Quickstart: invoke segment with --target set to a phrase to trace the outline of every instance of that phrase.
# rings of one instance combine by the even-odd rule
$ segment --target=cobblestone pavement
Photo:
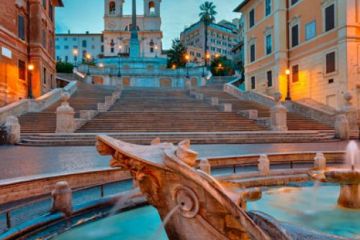
[[[94,147],[34,147],[12,146],[0,146],[0,179],[6,179],[45,174],[72,172],[108,167],[109,161],[109,156],[100,156]],[[200,153],[200,157],[225,156],[258,153],[270,153],[283,152],[308,151],[344,150],[347,142],[330,142],[328,143],[306,143],[284,144],[239,144],[217,145],[193,145],[192,148]]]

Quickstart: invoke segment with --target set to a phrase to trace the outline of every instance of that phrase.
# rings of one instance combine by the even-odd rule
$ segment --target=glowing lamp
[[[28,70],[31,71],[35,70],[34,69],[34,65],[33,64],[29,64],[28,66]]]
[[[286,69],[285,72],[285,74],[289,76],[290,74],[291,73],[289,69]]]

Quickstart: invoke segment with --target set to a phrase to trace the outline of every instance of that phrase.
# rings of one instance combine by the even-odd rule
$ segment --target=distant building
[[[73,64],[77,63],[81,63],[83,59],[85,59],[86,54],[90,54],[92,59],[97,59],[103,56],[104,52],[103,35],[98,33],[99,34],[91,34],[87,32],[82,34],[76,33],[60,34],[56,34],[56,60],[59,61],[73,63]]]
[[[236,19],[236,21],[234,21],[234,24],[236,24],[238,31],[237,38],[237,42],[238,42],[233,48],[231,51],[232,51],[233,61],[235,65],[237,70],[240,65],[244,65],[245,58],[244,51],[244,39],[245,35],[244,28],[244,20],[243,15],[240,19]]]
[[[54,33],[55,12],[54,8],[63,6],[62,0],[46,0],[42,1],[20,0],[1,0],[0,15],[0,106],[28,97],[30,93],[35,97],[40,96],[56,86],[56,82],[55,78],[56,72],[55,66]],[[33,66],[33,71],[28,70],[28,66]],[[30,82],[30,71],[32,77]]]
[[[116,56],[120,53],[123,55],[129,55],[130,47],[130,38],[131,34],[130,31],[132,19],[132,15],[124,15],[123,10],[124,0],[105,0],[105,13],[104,17],[105,23],[105,29],[103,33],[104,37],[104,56]],[[144,15],[137,16],[137,26],[140,43],[140,57],[155,57],[161,55],[162,49],[162,41],[163,35],[161,29],[161,25],[160,6],[161,0],[144,0]]]
[[[243,15],[245,20],[245,36],[244,40],[245,60],[246,89],[270,95],[280,91],[284,97],[289,96],[292,100],[311,99],[335,108],[340,109],[344,104],[344,93],[349,92],[355,97],[353,103],[360,109],[360,56],[359,52],[360,46],[360,25],[358,1],[347,0],[244,0],[235,10]]]
[[[208,51],[212,58],[216,56],[225,56],[230,59],[232,59],[232,54],[231,50],[238,43],[237,36],[237,26],[230,22],[223,20],[221,22],[215,23],[210,24],[208,30]],[[181,33],[180,38],[181,42],[187,47],[188,53],[191,57],[191,61],[199,64],[203,64],[205,58],[204,54],[205,38],[204,24],[199,21],[187,28]]]

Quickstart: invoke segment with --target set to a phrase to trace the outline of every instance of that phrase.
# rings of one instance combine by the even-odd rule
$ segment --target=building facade
[[[352,93],[355,98],[354,104],[360,108],[360,34],[360,0],[246,0],[234,10],[243,14],[245,21],[245,35],[244,40],[246,89],[271,95],[279,91],[286,97],[296,100],[308,98],[335,108],[339,110],[344,104],[343,94],[347,92]]]
[[[117,56],[119,53],[123,55],[128,55],[130,50],[130,44],[132,15],[123,15],[123,9],[125,2],[124,0],[105,0],[105,13],[104,17],[105,23],[105,28],[103,33],[104,37],[104,56]],[[163,35],[161,29],[161,21],[160,8],[161,0],[144,0],[144,15],[137,16],[137,26],[140,44],[140,57],[155,57],[161,55],[162,49],[162,41]]]
[[[101,57],[103,57],[104,53],[103,35],[99,33],[100,34],[91,34],[87,32],[83,34],[70,33],[64,34],[56,34],[56,39],[55,43],[56,49],[56,61],[68,62],[77,65],[81,63],[82,61],[86,59],[86,55],[90,54],[91,58],[95,60]]]
[[[55,14],[54,7],[64,6],[61,0],[2,0],[0,10],[0,106],[28,97],[30,95],[36,98],[56,86],[55,74],[56,75],[54,52],[54,37],[55,39],[54,28]],[[33,70],[29,70],[28,66],[32,66]]]
[[[213,23],[209,25],[208,30],[208,51],[212,58],[216,56],[225,56],[229,59],[232,59],[232,49],[238,42],[238,30],[236,25],[227,21],[223,20],[218,23]],[[200,21],[187,28],[181,33],[180,38],[181,42],[185,45],[188,50],[188,54],[190,55],[190,61],[194,63],[200,64],[204,64],[205,56],[204,57],[205,35],[205,25]]]

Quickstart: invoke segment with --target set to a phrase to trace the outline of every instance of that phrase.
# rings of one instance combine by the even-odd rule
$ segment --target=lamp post
[[[75,67],[77,67],[77,61],[79,52],[78,49],[74,48],[73,50],[73,54],[74,58]]]
[[[119,45],[118,60],[118,66],[119,64],[118,69],[118,73],[117,75],[120,79],[121,75],[121,53],[122,47],[123,46]]]
[[[87,71],[87,75],[91,75],[90,70],[90,66],[89,65],[92,57],[90,53],[87,53],[85,57],[88,65]]]
[[[28,98],[31,99],[33,98],[32,89],[32,73],[34,69],[34,65],[33,64],[29,64],[28,67],[28,78],[29,76],[28,85]]]
[[[155,58],[159,57],[158,56],[158,47],[159,46],[155,45],[155,55],[156,53]]]
[[[186,78],[190,78],[189,73],[189,69],[188,65],[190,58],[189,54],[187,54],[185,55],[186,65],[186,69],[187,73],[186,74]]]
[[[290,101],[291,99],[290,80],[290,76],[291,72],[290,69],[286,69],[285,73],[287,77],[287,95],[285,99],[285,100]]]

